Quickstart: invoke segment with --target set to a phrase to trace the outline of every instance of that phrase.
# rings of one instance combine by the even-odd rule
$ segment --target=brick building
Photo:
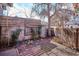
[[[34,29],[34,31],[37,31],[39,26],[41,25],[41,21],[39,20],[27,18],[22,18],[14,17],[4,16],[0,16],[0,36],[1,40],[6,40],[8,39],[8,41],[11,37],[12,32],[18,29],[21,29],[22,30],[20,34],[21,37],[19,37],[21,41],[23,39],[25,35],[26,36],[28,36],[26,38],[28,39],[29,34],[30,36],[31,30],[32,29]],[[22,37],[23,35],[23,38]],[[4,39],[4,38],[5,38],[6,39]]]
[[[0,3],[0,16],[3,16],[4,15],[4,11],[5,9],[6,11],[7,7],[12,7],[14,5],[11,3]]]

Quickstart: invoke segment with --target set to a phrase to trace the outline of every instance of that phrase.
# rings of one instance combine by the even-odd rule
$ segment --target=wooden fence
[[[74,49],[78,50],[79,48],[79,28],[61,28],[63,29],[57,28],[57,31],[58,35],[55,35],[59,38],[54,41],[58,41],[56,42],[60,43],[64,45],[73,49]]]

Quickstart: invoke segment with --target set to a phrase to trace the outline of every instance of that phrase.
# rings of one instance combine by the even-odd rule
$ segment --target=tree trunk
[[[51,36],[51,32],[50,23],[50,8],[49,7],[50,5],[49,2],[47,6],[48,10],[48,32],[49,38]]]

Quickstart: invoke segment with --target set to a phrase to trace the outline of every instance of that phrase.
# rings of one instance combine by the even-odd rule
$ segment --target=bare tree
[[[44,19],[46,16],[48,19],[48,32],[49,36],[51,36],[51,32],[50,29],[51,31],[50,25],[51,27],[50,23],[51,17],[55,14],[56,10],[56,4],[46,3],[36,3],[38,4],[33,4],[32,10],[32,14],[34,12],[37,14],[35,15],[41,16],[39,17]],[[52,11],[52,15],[51,13]]]

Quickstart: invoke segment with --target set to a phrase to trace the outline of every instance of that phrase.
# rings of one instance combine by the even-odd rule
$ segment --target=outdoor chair
[[[24,37],[24,42],[27,44],[31,44],[32,42],[31,35],[27,36]]]

